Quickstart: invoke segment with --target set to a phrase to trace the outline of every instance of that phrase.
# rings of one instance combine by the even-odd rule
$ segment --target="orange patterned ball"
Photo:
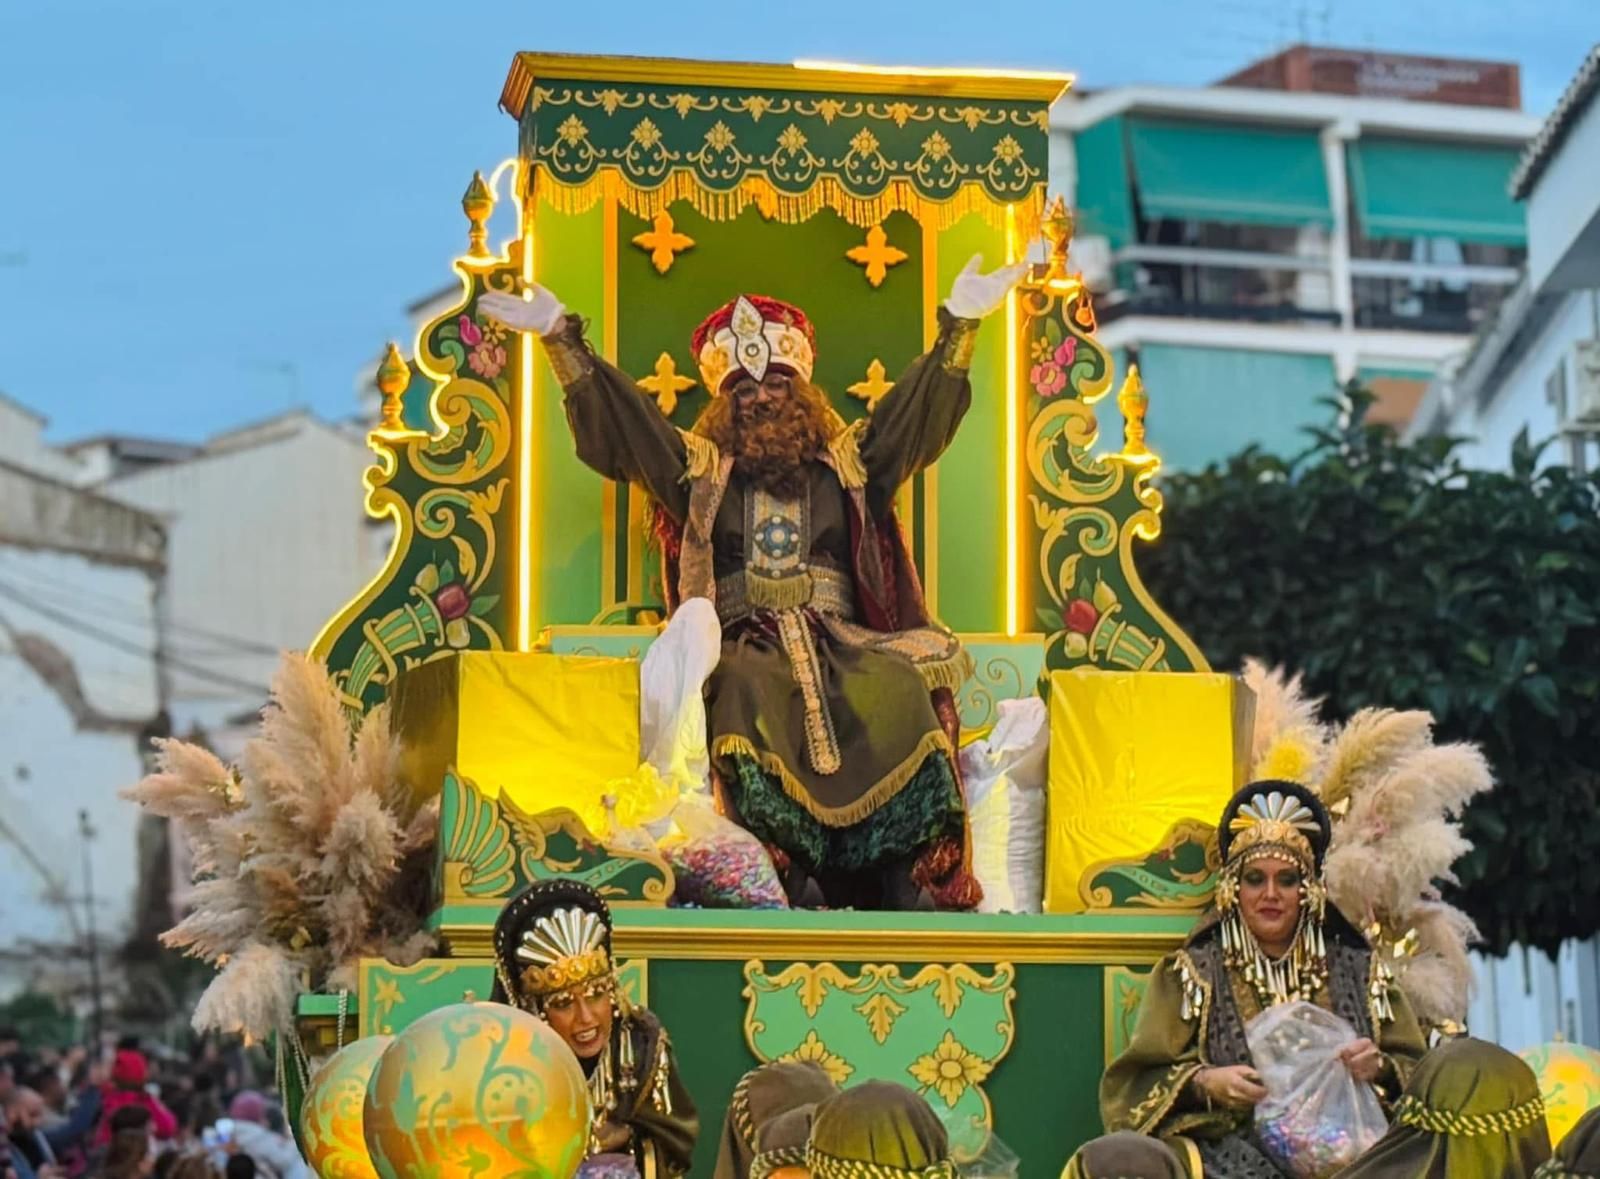
[[[424,1174],[434,1179],[478,1179],[496,1175],[543,1179],[571,1179],[586,1152],[591,1117],[588,1089],[578,1060],[555,1032],[535,1016],[504,1004],[464,1003],[437,1009],[404,1029],[386,1049],[368,1086],[363,1123],[365,1139],[376,1173],[384,1179],[407,1179]]]
[[[388,1048],[393,1038],[385,1035],[356,1040],[327,1060],[310,1078],[302,1103],[300,1117],[301,1139],[308,1163],[321,1179],[376,1179],[376,1172],[369,1157],[363,1133],[364,1104],[369,1082],[384,1051]]]
[[[1600,1106],[1600,1051],[1578,1044],[1558,1041],[1539,1045],[1522,1051],[1519,1055],[1535,1073],[1546,1108],[1546,1119],[1552,1145],[1558,1144],[1575,1123],[1590,1109]]]

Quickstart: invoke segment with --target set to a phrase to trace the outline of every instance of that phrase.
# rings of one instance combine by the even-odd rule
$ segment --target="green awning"
[[[1523,211],[1508,193],[1508,181],[1520,154],[1515,148],[1364,137],[1349,145],[1347,158],[1352,195],[1361,230],[1369,238],[1447,237],[1468,242],[1511,245],[1525,244],[1526,232]]]
[[[1333,224],[1320,140],[1315,132],[1142,118],[1130,120],[1129,135],[1140,202],[1145,217],[1274,225]]]
[[[1077,233],[1084,236],[1105,235],[1113,250],[1137,239],[1132,203],[1124,118],[1114,116],[1086,128],[1075,135],[1073,142],[1076,161],[1076,207],[1078,220]]]

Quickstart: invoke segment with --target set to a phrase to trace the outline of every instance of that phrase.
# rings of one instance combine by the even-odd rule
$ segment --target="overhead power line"
[[[2,570],[7,578],[21,578],[24,589],[54,597],[64,594],[72,596],[79,603],[89,604],[102,617],[109,613],[121,613],[121,621],[134,625],[145,623],[144,616],[135,614],[128,602],[30,569],[7,564]],[[278,656],[282,653],[279,647],[257,640],[248,639],[212,630],[179,620],[163,619],[160,626],[176,634],[191,635],[231,647],[242,653]]]
[[[0,581],[0,597],[36,614],[50,619],[80,635],[94,639],[108,646],[142,658],[147,658],[160,665],[223,686],[261,696],[270,694],[267,688],[141,645],[102,629],[78,617],[39,602],[10,584]]]

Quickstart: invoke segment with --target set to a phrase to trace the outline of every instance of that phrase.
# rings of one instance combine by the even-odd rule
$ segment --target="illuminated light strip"
[[[534,495],[534,352],[533,332],[520,332],[520,360],[518,382],[518,512],[517,650],[528,651],[532,647],[534,616],[532,523]],[[519,200],[519,230],[522,244],[521,257],[522,278],[525,285],[523,297],[531,301],[532,293],[528,287],[534,282],[534,229],[531,216],[523,225]]]
[[[1006,636],[1015,636],[1019,629],[1018,454],[1018,313],[1016,287],[1005,298],[1006,358],[1005,397],[1005,630]],[[1007,204],[1005,219],[1005,255],[1007,266],[1016,260],[1018,251],[1015,204]]]
[[[963,79],[988,78],[1061,83],[1065,86],[1075,79],[1075,74],[1054,71],[1002,68],[917,67],[878,65],[811,59],[799,59],[792,63],[794,68],[804,70],[916,77]]]

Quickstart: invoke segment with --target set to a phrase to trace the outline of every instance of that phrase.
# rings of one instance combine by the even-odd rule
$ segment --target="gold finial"
[[[1051,247],[1051,254],[1045,279],[1067,278],[1069,249],[1075,226],[1075,219],[1065,203],[1064,197],[1058,193],[1049,205],[1040,226],[1042,234]]]
[[[402,396],[410,381],[410,371],[396,343],[391,340],[384,358],[376,371],[376,384],[382,396],[379,430],[387,432],[402,432],[406,429],[402,417]]]
[[[496,205],[493,195],[480,171],[475,171],[473,178],[461,201],[462,208],[470,223],[469,236],[469,255],[476,257],[489,257],[490,253],[487,244],[487,221]]]
[[[1124,418],[1124,435],[1122,456],[1137,463],[1154,462],[1156,457],[1147,447],[1145,419],[1149,401],[1137,364],[1131,364],[1117,397],[1117,405]]]

